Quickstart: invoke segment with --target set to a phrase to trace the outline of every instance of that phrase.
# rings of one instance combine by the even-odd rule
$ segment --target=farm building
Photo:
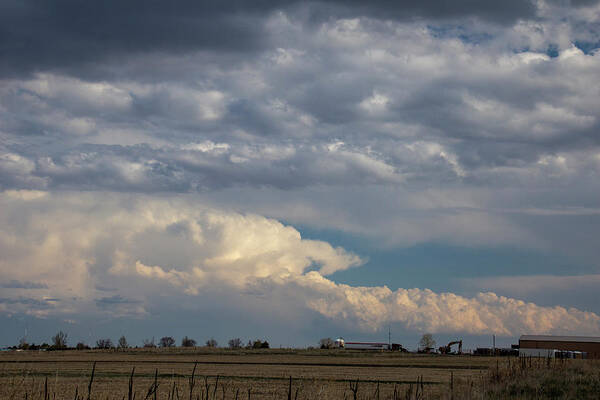
[[[522,335],[519,340],[519,353],[521,356],[554,357],[560,354],[561,356],[566,352],[570,352],[569,355],[578,358],[580,357],[600,359],[600,337],[566,336],[532,335]]]

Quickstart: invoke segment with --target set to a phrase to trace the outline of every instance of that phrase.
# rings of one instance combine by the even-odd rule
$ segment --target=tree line
[[[51,344],[45,343],[38,345],[34,343],[30,343],[24,338],[20,339],[19,344],[11,349],[20,350],[59,350],[74,349],[78,350],[97,349],[125,349],[132,348],[135,346],[130,346],[125,335],[121,336],[115,344],[111,338],[104,338],[98,339],[93,347],[83,342],[79,342],[73,347],[68,347],[68,333],[60,331],[49,340]],[[241,338],[232,338],[227,342],[227,347],[231,349],[262,349],[269,348],[269,344],[267,340],[259,340],[261,339],[249,340],[245,346]],[[170,336],[163,336],[156,342],[154,336],[150,339],[144,339],[142,343],[142,348],[165,348],[176,347],[176,340]],[[198,347],[197,340],[184,336],[181,340],[180,347]],[[204,347],[213,348],[219,347],[218,343],[213,337],[205,341]]]
[[[62,331],[51,337],[51,344],[45,343],[38,345],[34,343],[28,343],[25,338],[20,339],[19,344],[11,349],[28,350],[58,350],[75,349],[80,350],[93,349],[125,349],[132,348],[135,346],[130,346],[125,336],[121,336],[115,344],[111,338],[104,338],[98,339],[93,347],[79,341],[73,348],[67,345],[68,334]],[[269,348],[269,344],[267,340],[249,340],[245,346],[241,338],[234,338],[229,340],[226,347],[230,349],[262,349]],[[176,340],[170,336],[163,336],[157,342],[153,336],[151,339],[143,339],[141,348],[165,348],[176,347]],[[419,342],[419,350],[426,352],[434,348],[436,343],[433,337],[430,333],[424,333]],[[323,349],[333,349],[335,344],[334,340],[328,337],[320,339],[318,344],[318,348]],[[180,347],[199,347],[197,341],[185,335],[181,340]],[[205,341],[204,347],[211,348],[215,348],[220,347],[218,343],[213,337]]]

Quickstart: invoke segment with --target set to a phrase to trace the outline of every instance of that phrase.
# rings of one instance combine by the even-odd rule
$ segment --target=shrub
[[[181,346],[184,347],[195,347],[197,343],[194,339],[188,338],[186,335],[183,339],[182,337]]]
[[[96,342],[96,348],[99,349],[110,349],[114,347],[113,344],[112,340],[109,338],[105,338],[107,339],[98,339]]]
[[[269,348],[269,344],[268,341],[262,341],[258,339],[256,339],[252,344],[252,348],[255,349],[260,349]]]

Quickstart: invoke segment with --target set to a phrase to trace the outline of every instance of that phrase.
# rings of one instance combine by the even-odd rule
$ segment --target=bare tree
[[[424,333],[426,334],[423,334],[419,342],[419,347],[423,350],[427,350],[435,348],[436,342],[433,338],[432,334],[428,333]]]
[[[229,348],[234,349],[240,349],[242,346],[242,340],[239,338],[233,338],[235,339],[230,339],[228,343]]]
[[[330,349],[334,347],[334,341],[330,338],[321,338],[319,342],[319,347],[322,349]]]
[[[105,338],[107,339],[98,339],[96,342],[96,348],[101,349],[110,349],[114,347],[112,340],[109,338]]]
[[[164,348],[169,347],[173,347],[175,344],[175,339],[172,337],[162,337],[159,342],[159,346]]]
[[[53,347],[57,349],[65,349],[67,346],[67,337],[68,337],[67,333],[63,332],[64,331],[59,331],[56,335],[52,337]]]
[[[124,335],[120,337],[118,341],[118,348],[123,349],[125,349],[129,347],[126,337]]]
[[[188,338],[186,335],[183,339],[182,337],[181,346],[184,347],[195,347],[197,343],[194,339]]]
[[[208,347],[214,348],[218,346],[218,345],[217,341],[213,338],[208,339],[205,344],[207,348]]]
[[[154,339],[154,337],[151,338],[153,339],[144,339],[143,342],[143,347],[146,348],[155,348],[156,346]]]

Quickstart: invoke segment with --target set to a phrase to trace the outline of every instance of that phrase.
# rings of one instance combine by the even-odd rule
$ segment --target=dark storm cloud
[[[86,69],[98,68],[95,64],[143,53],[175,54],[189,51],[204,50],[247,53],[262,49],[273,39],[265,36],[264,27],[265,18],[273,11],[285,10],[309,22],[325,21],[329,18],[367,16],[376,18],[405,20],[413,18],[444,19],[466,17],[475,17],[494,22],[506,24],[536,16],[532,1],[514,0],[502,2],[467,0],[449,2],[437,0],[373,1],[368,3],[357,1],[327,1],[306,3],[297,1],[186,1],[182,2],[142,1],[125,2],[119,1],[83,2],[71,0],[43,1],[29,1],[7,0],[0,7],[0,75],[11,76],[38,71],[59,70],[82,75]]]
[[[382,0],[365,3],[359,0],[327,2],[329,4],[335,3],[345,5],[348,14],[353,15],[359,14],[372,16],[385,19],[406,19],[412,17],[439,18],[467,17],[472,16],[499,23],[511,23],[518,19],[526,19],[535,16],[535,7],[532,1],[526,0],[512,0],[500,3],[492,1],[464,0],[454,1],[427,0],[423,1],[413,0],[394,1],[390,0]]]
[[[598,3],[598,0],[551,0],[548,2],[560,5],[567,5],[571,6],[580,7],[591,6]]]
[[[146,52],[160,52],[175,53],[196,49],[211,49],[245,51],[258,47],[261,28],[259,20],[261,8],[242,10],[234,4],[220,6],[221,2],[199,2],[189,1],[177,4],[157,1],[122,2],[118,1],[94,2],[83,2],[67,0],[53,1],[5,1],[0,10],[1,66],[3,75],[58,68],[69,70],[74,66],[101,61],[106,57],[113,57]]]

